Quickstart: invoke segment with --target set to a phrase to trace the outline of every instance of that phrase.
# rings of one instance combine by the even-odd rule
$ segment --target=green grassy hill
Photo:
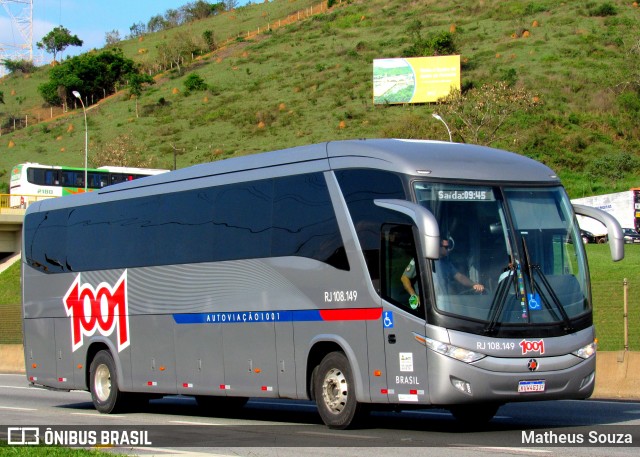
[[[175,152],[179,168],[203,162],[315,142],[360,137],[395,137],[448,139],[446,129],[429,115],[440,108],[435,104],[406,106],[374,106],[372,102],[372,59],[399,56],[414,43],[410,27],[419,19],[423,38],[433,33],[451,32],[462,57],[462,86],[479,88],[485,83],[503,81],[528,91],[540,101],[532,111],[512,114],[492,145],[542,160],[560,175],[572,197],[623,190],[640,184],[640,123],[640,10],[629,1],[524,1],[481,0],[464,2],[451,0],[408,2],[404,0],[342,1],[329,10],[277,28],[244,39],[250,31],[277,25],[279,20],[319,2],[300,0],[275,0],[246,7],[185,26],[121,43],[124,53],[151,70],[157,60],[157,47],[183,33],[199,38],[204,30],[213,30],[218,43],[237,36],[220,49],[185,66],[156,75],[157,82],[139,98],[140,116],[136,118],[135,103],[124,90],[88,110],[90,166],[94,152],[124,140],[131,151],[153,159],[153,166],[172,169]],[[84,120],[80,109],[60,114],[61,109],[44,108],[36,87],[47,80],[47,67],[32,75],[9,76],[0,81],[6,104],[0,106],[0,118],[5,128],[0,139],[0,178],[6,184],[11,166],[24,161],[84,166]],[[210,86],[207,91],[186,93],[183,80],[194,71]],[[4,119],[10,114],[19,117],[29,116],[29,126],[9,133]],[[458,120],[447,118],[454,131]]]

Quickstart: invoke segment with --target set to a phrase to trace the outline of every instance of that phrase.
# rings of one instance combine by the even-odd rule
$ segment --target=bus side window
[[[46,171],[45,172],[45,178],[43,184],[50,186],[58,184],[57,183],[57,172],[54,170],[48,170]]]
[[[383,298],[416,316],[424,318],[423,297],[423,289],[420,279],[420,269],[417,257],[412,227],[408,225],[393,225],[387,224],[382,226],[382,254],[381,265],[382,287],[381,294]],[[421,297],[418,301],[408,293],[403,284],[403,275],[406,275],[417,295]]]

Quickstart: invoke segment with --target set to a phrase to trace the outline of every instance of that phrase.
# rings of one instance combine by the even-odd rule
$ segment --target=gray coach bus
[[[378,408],[405,409],[434,406],[448,408],[458,420],[491,420],[501,403],[522,401],[589,398],[594,388],[596,350],[588,267],[574,213],[595,217],[607,225],[613,261],[623,258],[622,231],[609,214],[585,207],[573,208],[557,176],[548,167],[520,155],[484,147],[452,143],[382,139],[330,142],[209,163],[108,187],[89,194],[39,201],[28,208],[24,222],[23,271],[24,343],[27,377],[31,384],[60,390],[89,389],[97,411],[111,413],[162,395],[193,395],[204,408],[239,407],[250,397],[313,399],[324,422],[331,428],[346,428],[368,410]]]

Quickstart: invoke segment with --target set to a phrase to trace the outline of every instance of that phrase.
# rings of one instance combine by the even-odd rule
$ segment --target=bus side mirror
[[[438,224],[432,213],[421,205],[408,201],[396,199],[377,199],[373,201],[377,206],[401,213],[407,215],[412,219],[418,229],[419,233],[423,237],[421,245],[422,252],[421,253],[423,257],[436,260],[440,258],[440,237]]]
[[[584,205],[574,204],[573,207],[576,214],[595,219],[605,225],[607,229],[609,243],[611,255],[613,261],[618,261],[624,259],[624,240],[621,227],[617,220],[610,214],[606,212],[596,208]]]

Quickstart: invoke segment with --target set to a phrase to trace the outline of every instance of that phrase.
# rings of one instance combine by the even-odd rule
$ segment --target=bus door
[[[382,227],[381,266],[381,293],[383,300],[383,327],[385,346],[387,390],[389,401],[393,403],[427,403],[428,399],[426,347],[415,337],[425,335],[425,311],[424,286],[420,279],[420,266],[416,253],[416,247],[412,225],[408,225],[387,224]]]

